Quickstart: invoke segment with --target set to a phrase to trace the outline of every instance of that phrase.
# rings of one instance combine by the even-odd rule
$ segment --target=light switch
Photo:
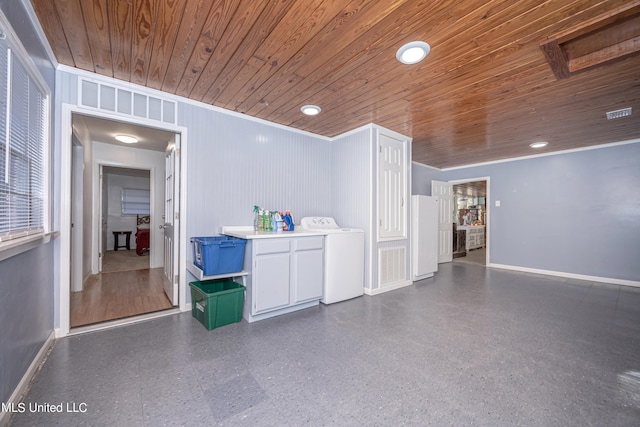
[[[495,202],[495,206],[498,207],[502,206],[501,205],[501,204],[500,200],[496,200]]]

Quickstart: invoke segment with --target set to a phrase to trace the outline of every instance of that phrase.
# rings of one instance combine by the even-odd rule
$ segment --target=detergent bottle
[[[287,231],[294,231],[294,225],[293,218],[291,215],[290,211],[287,210],[284,217],[284,220],[287,227]]]

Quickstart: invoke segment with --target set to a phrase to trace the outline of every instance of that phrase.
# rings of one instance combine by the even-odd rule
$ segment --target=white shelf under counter
[[[213,280],[218,279],[229,278],[242,277],[244,283],[244,277],[250,273],[247,271],[243,270],[239,272],[207,276],[205,275],[202,269],[201,269],[192,263],[187,263],[187,270],[196,277],[199,281],[206,280]]]

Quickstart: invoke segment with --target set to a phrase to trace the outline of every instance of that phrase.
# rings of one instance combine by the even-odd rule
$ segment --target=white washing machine
[[[364,292],[364,231],[360,229],[346,228],[340,228],[332,217],[304,217],[300,223],[300,228],[312,231],[321,231],[327,233],[325,238],[324,289],[323,297],[320,301],[325,304],[329,304],[361,296]]]

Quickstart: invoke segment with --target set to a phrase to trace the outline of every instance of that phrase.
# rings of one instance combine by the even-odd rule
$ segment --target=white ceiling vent
[[[610,120],[624,117],[633,115],[632,114],[632,108],[630,107],[622,109],[618,110],[612,111],[606,113],[607,119]]]

